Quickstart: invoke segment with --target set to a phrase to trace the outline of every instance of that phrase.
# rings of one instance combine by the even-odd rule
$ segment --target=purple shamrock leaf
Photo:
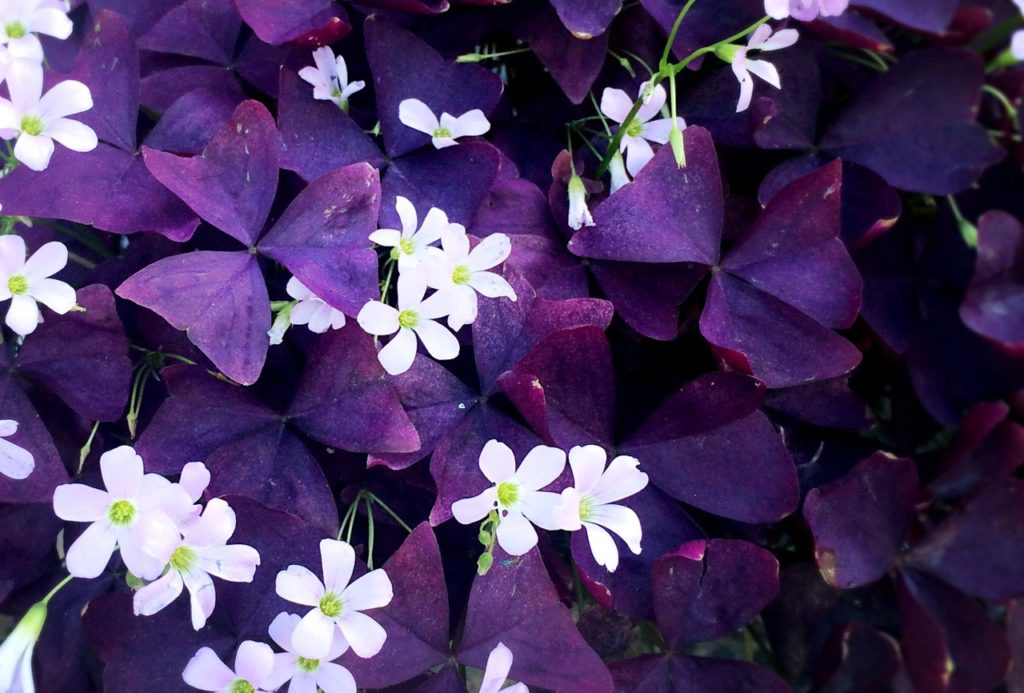
[[[228,121],[245,97],[236,91],[202,87],[184,94],[166,109],[160,119],[144,140],[144,145],[150,149],[193,155],[200,154]]]
[[[528,44],[572,103],[582,104],[601,71],[608,48],[609,36],[603,35],[605,26],[587,36],[587,25],[592,30],[597,28],[593,21],[594,17],[581,17],[579,11],[585,7],[601,13],[601,5],[613,5],[616,12],[621,5],[621,0],[553,0],[556,9],[576,13],[579,19],[585,20],[574,24],[581,29],[575,29],[565,22],[564,16],[556,16],[555,12],[543,7],[534,8],[526,15],[523,33]]]
[[[591,39],[604,33],[613,19],[622,8],[622,0],[550,0],[565,27],[578,39]]]
[[[242,18],[264,42],[274,45],[292,42],[313,45],[331,44],[345,37],[352,30],[343,9],[331,0],[235,0],[235,6]]]
[[[873,11],[907,27],[933,33],[942,33],[952,22],[958,3],[954,0],[853,0],[852,6]]]
[[[225,65],[233,59],[235,44],[242,24],[232,0],[187,0],[169,11],[138,40],[139,47],[144,50],[198,58]]]
[[[990,211],[979,219],[977,255],[974,275],[960,308],[960,315],[966,325],[979,334],[1007,345],[1024,344],[1024,226],[1011,215],[998,211]]]

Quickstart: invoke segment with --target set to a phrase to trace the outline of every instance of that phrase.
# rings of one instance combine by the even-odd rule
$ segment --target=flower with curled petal
[[[797,30],[785,29],[773,34],[769,25],[761,25],[751,35],[746,46],[735,44],[723,44],[714,51],[719,58],[731,64],[735,75],[740,84],[740,95],[735,112],[741,112],[748,109],[752,101],[754,84],[752,75],[756,75],[777,89],[781,88],[781,81],[777,68],[767,61],[748,57],[751,51],[767,52],[779,50],[794,45],[798,39]]]
[[[393,592],[391,581],[382,569],[373,570],[350,583],[355,564],[355,552],[347,542],[324,538],[320,544],[323,581],[302,565],[291,565],[277,574],[276,591],[281,598],[311,608],[292,632],[291,642],[295,652],[304,657],[319,660],[329,655],[338,630],[358,657],[368,658],[378,654],[386,639],[386,633],[382,626],[362,611],[383,607],[392,602]]]
[[[60,39],[67,39],[73,31],[73,23],[67,16],[67,8],[50,0],[8,0],[0,3],[0,44],[5,44],[13,57],[42,63],[44,56],[42,46],[37,35],[41,34]]]
[[[277,688],[272,678],[272,672],[275,660],[273,650],[264,643],[247,640],[239,645],[234,662],[234,669],[229,668],[210,647],[201,647],[188,663],[181,676],[189,686],[200,690],[221,693],[269,693]]]
[[[629,124],[620,142],[619,150],[626,155],[626,170],[634,177],[655,155],[650,143],[663,144],[668,142],[672,124],[672,118],[653,118],[659,114],[667,99],[665,89],[659,84],[651,88],[648,81],[640,86],[638,97],[644,97],[644,103]],[[625,120],[633,106],[633,101],[622,89],[606,88],[603,92],[600,107],[602,113],[610,119],[621,125]],[[680,130],[685,129],[686,125],[684,119],[676,117],[676,121]]]
[[[292,636],[302,619],[296,615],[283,612],[278,614],[269,626],[269,635],[285,652],[275,653],[275,663],[272,678],[279,685],[289,682],[288,693],[299,693],[319,690],[325,693],[356,693],[357,687],[354,678],[347,668],[335,662],[338,658],[348,650],[348,644],[340,630],[336,630],[328,654],[321,658],[315,659],[304,657],[297,652],[292,643]]]
[[[314,87],[314,99],[331,101],[344,111],[348,111],[348,100],[351,95],[365,88],[365,82],[360,80],[349,82],[346,62],[340,54],[336,58],[330,46],[322,46],[313,52],[315,67],[308,66],[301,69],[298,73],[299,77]]]
[[[437,150],[459,144],[458,139],[462,137],[483,135],[490,130],[490,123],[482,111],[478,109],[473,109],[457,117],[443,111],[439,119],[423,101],[416,99],[405,99],[399,105],[399,120],[407,126],[430,136],[433,145]]]

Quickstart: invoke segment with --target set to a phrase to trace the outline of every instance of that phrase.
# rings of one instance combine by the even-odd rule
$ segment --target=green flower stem
[[[456,63],[478,63],[484,60],[494,59],[531,52],[530,47],[524,47],[520,48],[491,53],[470,53],[461,55],[456,58]]]
[[[54,596],[66,585],[73,579],[73,575],[67,575],[64,579],[55,586],[43,599],[40,603],[47,605]]]
[[[86,458],[87,458],[91,450],[91,446],[99,426],[100,422],[96,421],[93,426],[90,434],[86,442],[80,450],[79,460],[79,464],[77,469],[76,476],[80,476],[82,472]]]

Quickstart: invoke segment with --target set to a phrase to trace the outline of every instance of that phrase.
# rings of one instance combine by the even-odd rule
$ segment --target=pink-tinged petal
[[[56,241],[51,241],[40,247],[25,263],[22,272],[29,280],[31,284],[38,280],[52,276],[66,267],[68,259],[68,249],[63,243]]]
[[[355,554],[353,549],[348,543],[332,539],[323,539],[320,543],[320,550],[324,579],[324,586],[327,591],[340,594],[347,586],[351,578],[355,562]]]
[[[276,592],[282,599],[302,605],[316,607],[325,592],[324,584],[306,567],[299,565],[291,565],[286,569],[279,572],[276,578]]]
[[[790,0],[765,0],[765,12],[771,17],[776,20],[783,19],[789,16],[789,6]]]
[[[395,207],[400,219],[402,228],[401,232],[401,236],[405,238],[411,237],[416,231],[418,227],[418,217],[414,206],[410,200],[404,196],[398,195],[396,199]]]
[[[329,100],[329,94],[325,96],[323,92],[327,89],[326,81],[318,69],[310,66],[302,67],[298,72],[298,76],[304,81],[314,88],[314,98],[321,100]]]
[[[66,80],[57,84],[46,93],[39,101],[37,112],[46,125],[61,118],[89,110],[93,107],[93,100],[89,88],[81,82],[74,80]]]
[[[418,310],[421,303],[426,292],[427,286],[424,278],[415,273],[410,273],[406,274],[400,274],[397,284],[398,302],[398,310],[414,309]],[[401,257],[399,264],[400,272],[404,272],[401,265]],[[408,257],[403,254],[403,258]]]
[[[625,119],[632,107],[633,102],[627,94],[622,89],[609,88],[605,88],[602,94],[600,109],[603,114],[617,123],[621,124]]]
[[[1011,52],[1013,56],[1019,60],[1024,61],[1024,30],[1019,30],[1014,33],[1011,42]]]
[[[197,515],[197,510],[186,490],[178,484],[172,483],[159,475],[153,474],[146,474],[143,478],[141,491],[137,504],[140,511],[149,514],[160,514],[165,516],[175,523],[182,522]]]
[[[105,487],[113,498],[130,499],[138,498],[142,489],[144,471],[142,459],[131,446],[120,446],[104,453],[100,459],[101,474]]]
[[[318,303],[313,301],[303,301],[293,307],[289,316],[290,321],[292,325],[304,325],[309,324],[314,317],[319,307]]]
[[[209,501],[201,516],[189,525],[185,533],[187,543],[196,547],[223,546],[234,532],[236,525],[236,515],[224,499],[217,498]]]
[[[334,632],[337,627],[334,620],[323,614],[318,607],[309,611],[301,620],[292,635],[292,642],[295,652],[304,657],[314,659],[322,659],[327,655],[330,649]]]
[[[533,448],[525,457],[515,475],[516,480],[525,490],[536,491],[545,487],[556,479],[563,472],[566,462],[566,453],[560,449],[544,445],[540,445]]]
[[[550,531],[565,530],[569,532],[580,528],[579,504],[577,498],[550,492],[535,492],[524,492],[516,505],[516,509],[534,524],[543,529]]]
[[[591,497],[594,503],[601,505],[614,502],[636,494],[648,484],[648,475],[638,469],[639,462],[636,458],[628,456],[616,456],[609,465],[607,469],[591,492]]]
[[[381,336],[393,334],[398,331],[400,326],[398,321],[399,311],[379,301],[372,301],[364,305],[357,316],[357,322],[363,330],[373,335]]]
[[[22,272],[26,258],[26,248],[24,239],[17,235],[11,235],[0,236],[0,277],[5,288],[10,275]]]
[[[493,483],[498,484],[512,477],[515,472],[516,462],[514,453],[509,446],[495,439],[491,439],[484,445],[479,456],[479,466],[485,477]]]
[[[329,46],[321,46],[312,53],[315,64],[318,72],[326,82],[331,79],[336,75],[336,66],[335,57],[332,50]]]
[[[453,138],[447,137],[432,137],[431,140],[433,146],[439,150],[460,144]]]
[[[513,662],[513,653],[501,642],[492,650],[488,657],[479,693],[498,693],[508,676]]]
[[[94,130],[83,123],[65,118],[61,118],[46,124],[45,135],[60,143],[65,147],[76,152],[88,152],[94,150],[98,145],[98,139]]]
[[[440,126],[439,120],[426,104],[417,99],[405,99],[399,103],[399,119],[404,125],[431,136]]]
[[[290,681],[287,693],[317,693],[317,686],[316,679],[313,675],[300,671]]]
[[[649,122],[644,127],[642,137],[647,140],[660,144],[664,144],[668,142],[671,130],[672,122],[672,118],[664,118]],[[675,119],[680,132],[686,128],[686,124],[683,118],[678,117]]]
[[[583,525],[587,535],[592,554],[599,565],[603,566],[610,572],[614,572],[618,566],[619,558],[618,548],[610,534],[601,527],[588,522]]]
[[[654,89],[649,100],[641,106],[636,116],[636,122],[645,123],[657,115],[665,104],[667,97],[666,92],[663,86],[657,85]],[[642,97],[646,82],[641,88],[638,97]]]
[[[186,666],[182,675],[185,682],[194,688],[206,691],[216,691],[225,690],[236,678],[235,673],[223,663],[213,650],[207,647],[199,649]]]
[[[0,420],[0,437],[9,437],[18,431],[18,425],[17,421],[10,419]]]
[[[258,688],[262,688],[262,684],[269,676],[274,666],[274,654],[270,646],[264,643],[246,640],[239,647],[235,659],[235,671],[237,675],[253,684]]]
[[[460,349],[459,341],[448,328],[433,320],[421,319],[413,329],[430,355],[437,360],[451,360],[458,356]]]
[[[416,356],[417,346],[416,334],[411,330],[402,328],[378,353],[378,360],[387,373],[391,375],[399,375],[409,370]]]
[[[486,133],[490,130],[490,123],[482,111],[478,109],[473,109],[457,117],[451,130],[453,138],[469,136],[480,136]]]
[[[190,594],[190,612],[193,629],[197,631],[202,629],[205,625],[207,620],[213,612],[216,604],[216,594],[214,585],[210,575],[201,571],[191,571],[181,576],[183,581]]]
[[[275,659],[274,666],[265,684],[269,690],[277,690],[287,682],[297,677],[305,675],[298,668],[296,655],[290,652],[275,653]],[[291,693],[292,689],[290,685],[287,690]],[[281,616],[286,614],[278,614]]]
[[[772,30],[770,26],[766,24],[759,25],[748,39],[747,46],[752,49],[757,49],[772,35]]]
[[[30,284],[29,296],[38,302],[45,305],[56,313],[62,315],[66,314],[73,308],[77,301],[75,289],[65,282],[50,278],[36,280]]]
[[[421,248],[429,245],[441,239],[443,234],[450,226],[447,215],[441,210],[437,208],[431,208],[425,217],[422,225],[415,235],[416,245]],[[461,232],[465,233],[464,227]]]
[[[474,272],[493,268],[506,260],[511,253],[512,247],[510,238],[506,234],[498,233],[487,237],[470,252],[468,258],[468,264]]]
[[[460,524],[473,524],[483,519],[492,510],[496,508],[497,498],[496,488],[492,487],[473,497],[459,500],[452,504],[452,514]]]
[[[387,635],[383,627],[372,618],[358,611],[346,611],[338,621],[338,625],[354,653],[358,656],[364,658],[372,657],[379,653],[386,641]]]
[[[197,502],[205,491],[209,484],[211,479],[211,475],[206,465],[202,462],[190,462],[185,465],[182,470],[179,481],[179,485],[188,493],[190,498],[193,502]]]
[[[641,554],[642,528],[637,514],[630,508],[618,505],[601,505],[594,508],[586,524],[593,524],[602,526],[620,536],[634,554]]]
[[[344,323],[343,314],[341,314],[322,302],[314,302],[313,305],[314,310],[310,317],[308,324],[310,331],[320,334],[325,333],[331,327],[333,314],[338,313],[342,316],[342,326]]]
[[[61,40],[68,38],[74,29],[73,24],[64,11],[54,7],[41,7],[32,12],[28,28],[32,33],[48,35]]]
[[[588,494],[592,492],[600,480],[607,464],[607,453],[602,447],[593,445],[577,446],[570,449],[568,456],[568,462],[572,471],[575,489],[581,494]]]
[[[15,110],[13,105],[5,99],[0,98],[0,132],[4,132],[5,135],[4,139],[10,138],[14,133],[20,129],[21,116]],[[4,66],[0,63],[0,75],[3,75],[3,70]]]
[[[732,68],[740,84],[740,95],[737,103],[736,112],[742,112],[748,109],[752,100],[754,87],[752,78],[746,68],[746,59],[740,60],[736,59],[732,64]]]
[[[519,512],[511,511],[501,519],[496,532],[498,543],[502,549],[511,555],[517,556],[525,554],[537,544],[538,538],[536,531],[531,523]]]
[[[282,649],[288,652],[292,651],[291,637],[295,628],[302,619],[298,615],[285,612],[280,612],[273,620],[268,628],[268,633],[273,641]]]
[[[351,673],[343,666],[330,662],[321,664],[315,676],[316,685],[325,693],[356,693],[357,689],[355,680]]]
[[[394,247],[398,246],[401,240],[401,232],[396,229],[378,229],[369,235],[369,240],[378,245],[386,247]]]
[[[127,531],[121,532],[118,537],[118,542],[125,565],[133,574],[146,580],[153,580],[160,576],[174,551],[180,544],[180,535],[176,525],[160,512],[142,514],[130,527]]]
[[[27,450],[6,440],[0,440],[0,473],[12,479],[19,480],[27,478],[35,468],[34,456]]]
[[[29,60],[17,60],[12,63],[7,78],[7,85],[15,113],[22,114],[32,111],[36,111],[41,98],[43,83],[43,68]],[[32,36],[37,46],[39,40]]]
[[[748,59],[745,64],[748,71],[753,74],[759,77],[766,82],[776,88],[781,88],[781,79],[777,69],[774,65],[766,61]]]
[[[14,148],[14,154],[17,159],[28,168],[37,172],[45,170],[48,166],[54,150],[53,140],[44,136],[32,136],[22,133],[19,137]]]
[[[798,31],[794,29],[785,29],[777,32],[760,45],[759,49],[763,51],[774,51],[783,49],[792,46],[798,41],[799,35]]]
[[[22,294],[13,296],[4,322],[16,333],[22,336],[27,336],[35,330],[41,320],[38,306],[32,298]]]
[[[651,146],[645,139],[637,137],[638,138],[631,138],[626,149],[626,169],[634,178],[655,155]]]
[[[162,610],[174,601],[182,592],[184,585],[181,575],[177,572],[172,570],[158,579],[136,591],[133,597],[133,610],[135,615],[150,616]]]
[[[390,579],[383,569],[377,569],[366,574],[356,580],[343,591],[342,598],[345,610],[363,611],[387,606],[393,600],[393,587]]]
[[[448,315],[454,304],[458,303],[458,296],[453,292],[438,292],[423,300],[416,309],[417,313],[422,319],[429,320],[434,320]]]
[[[100,521],[92,524],[85,531],[69,548],[66,555],[66,566],[70,574],[78,578],[91,579],[100,575],[108,563],[117,542],[117,533],[106,521]]]
[[[286,292],[291,298],[303,301],[309,300],[314,298],[314,294],[296,277],[292,276],[286,284]]]
[[[256,549],[248,545],[237,544],[225,546],[206,548],[201,552],[198,565],[206,572],[225,581],[247,583],[252,581],[257,567],[260,563],[260,555]]]
[[[108,493],[101,490],[81,484],[65,484],[56,487],[54,491],[53,504],[55,515],[61,519],[74,522],[93,522],[105,516],[112,501]]]

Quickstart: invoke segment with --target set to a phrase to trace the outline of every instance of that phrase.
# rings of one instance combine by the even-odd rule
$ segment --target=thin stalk
[[[47,605],[53,597],[67,584],[73,579],[73,575],[68,575],[63,579],[43,598],[42,603]]]

